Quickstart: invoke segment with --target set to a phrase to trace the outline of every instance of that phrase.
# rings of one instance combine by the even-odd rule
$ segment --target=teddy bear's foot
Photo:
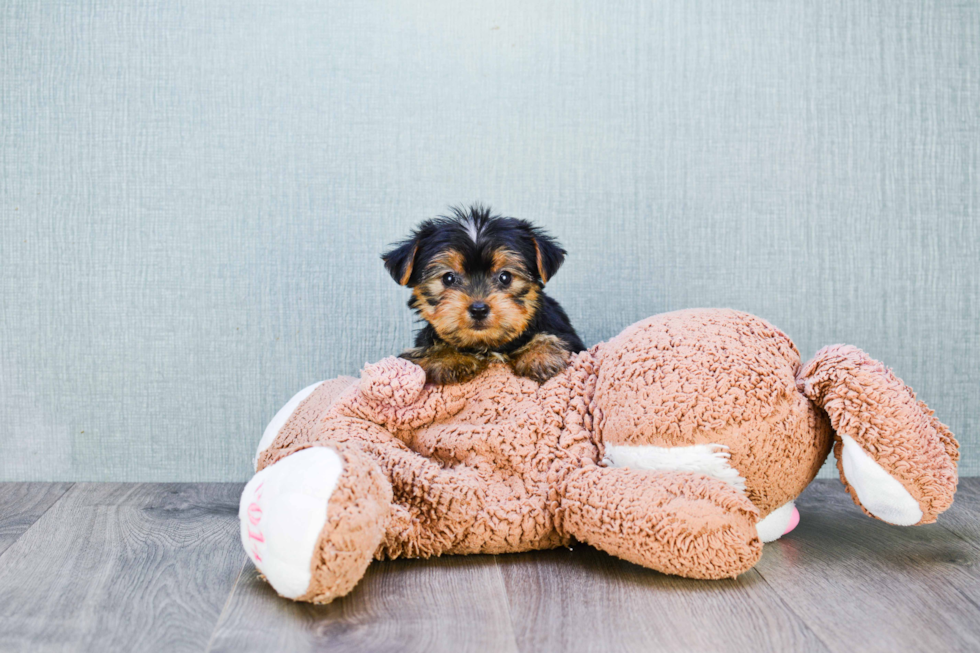
[[[391,500],[390,486],[374,462],[355,448],[310,447],[292,454],[258,472],[246,486],[241,497],[239,514],[243,547],[257,568],[280,595],[291,599],[323,603],[348,593],[361,578],[381,541]]]
[[[933,412],[890,370],[855,347],[836,345],[822,349],[798,374],[797,383],[809,399],[825,410],[837,435],[834,450],[841,478],[855,502],[869,515],[896,525],[929,524],[952,503],[957,481],[958,443],[946,427],[934,417]]]
[[[246,486],[241,497],[239,512],[242,542],[249,556],[277,592],[289,598],[297,598],[307,591],[311,579],[310,562],[321,531],[326,521],[328,504],[343,471],[343,464],[337,452],[331,448],[318,447],[302,450],[257,473]]]
[[[694,578],[713,579],[734,577],[751,568],[761,555],[762,545],[756,528],[759,512],[744,494],[723,480],[692,472],[658,472],[618,468],[595,467],[578,470],[568,476],[558,518],[563,530],[578,539],[626,560],[663,572]]]

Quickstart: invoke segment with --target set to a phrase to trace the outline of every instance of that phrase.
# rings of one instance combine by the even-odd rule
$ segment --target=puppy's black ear
[[[528,229],[533,240],[535,251],[535,261],[542,284],[546,284],[554,275],[561,266],[567,253],[556,240],[538,228],[528,225]]]
[[[398,244],[390,251],[382,255],[385,267],[395,281],[404,286],[408,284],[412,274],[419,245],[420,236],[415,236]]]

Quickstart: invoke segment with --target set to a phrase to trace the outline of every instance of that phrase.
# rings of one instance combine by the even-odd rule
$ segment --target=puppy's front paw
[[[572,354],[565,348],[563,341],[556,336],[549,334],[537,334],[528,344],[516,351],[512,357],[511,366],[516,374],[531,378],[542,384],[566,368]]]
[[[452,347],[440,344],[427,348],[417,348],[406,351],[400,356],[414,362],[425,370],[427,381],[438,385],[467,382],[473,378],[486,368],[487,362],[485,358],[460,352]]]

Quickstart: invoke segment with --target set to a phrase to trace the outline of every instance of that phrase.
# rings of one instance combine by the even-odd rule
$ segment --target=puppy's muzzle
[[[482,320],[488,316],[490,312],[490,306],[484,302],[478,301],[469,305],[468,310],[469,315],[476,321]]]

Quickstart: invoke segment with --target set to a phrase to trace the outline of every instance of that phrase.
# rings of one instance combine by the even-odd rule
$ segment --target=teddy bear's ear
[[[403,286],[408,285],[411,278],[419,246],[420,236],[414,233],[412,237],[395,245],[393,249],[382,255],[385,267],[394,280]]]

